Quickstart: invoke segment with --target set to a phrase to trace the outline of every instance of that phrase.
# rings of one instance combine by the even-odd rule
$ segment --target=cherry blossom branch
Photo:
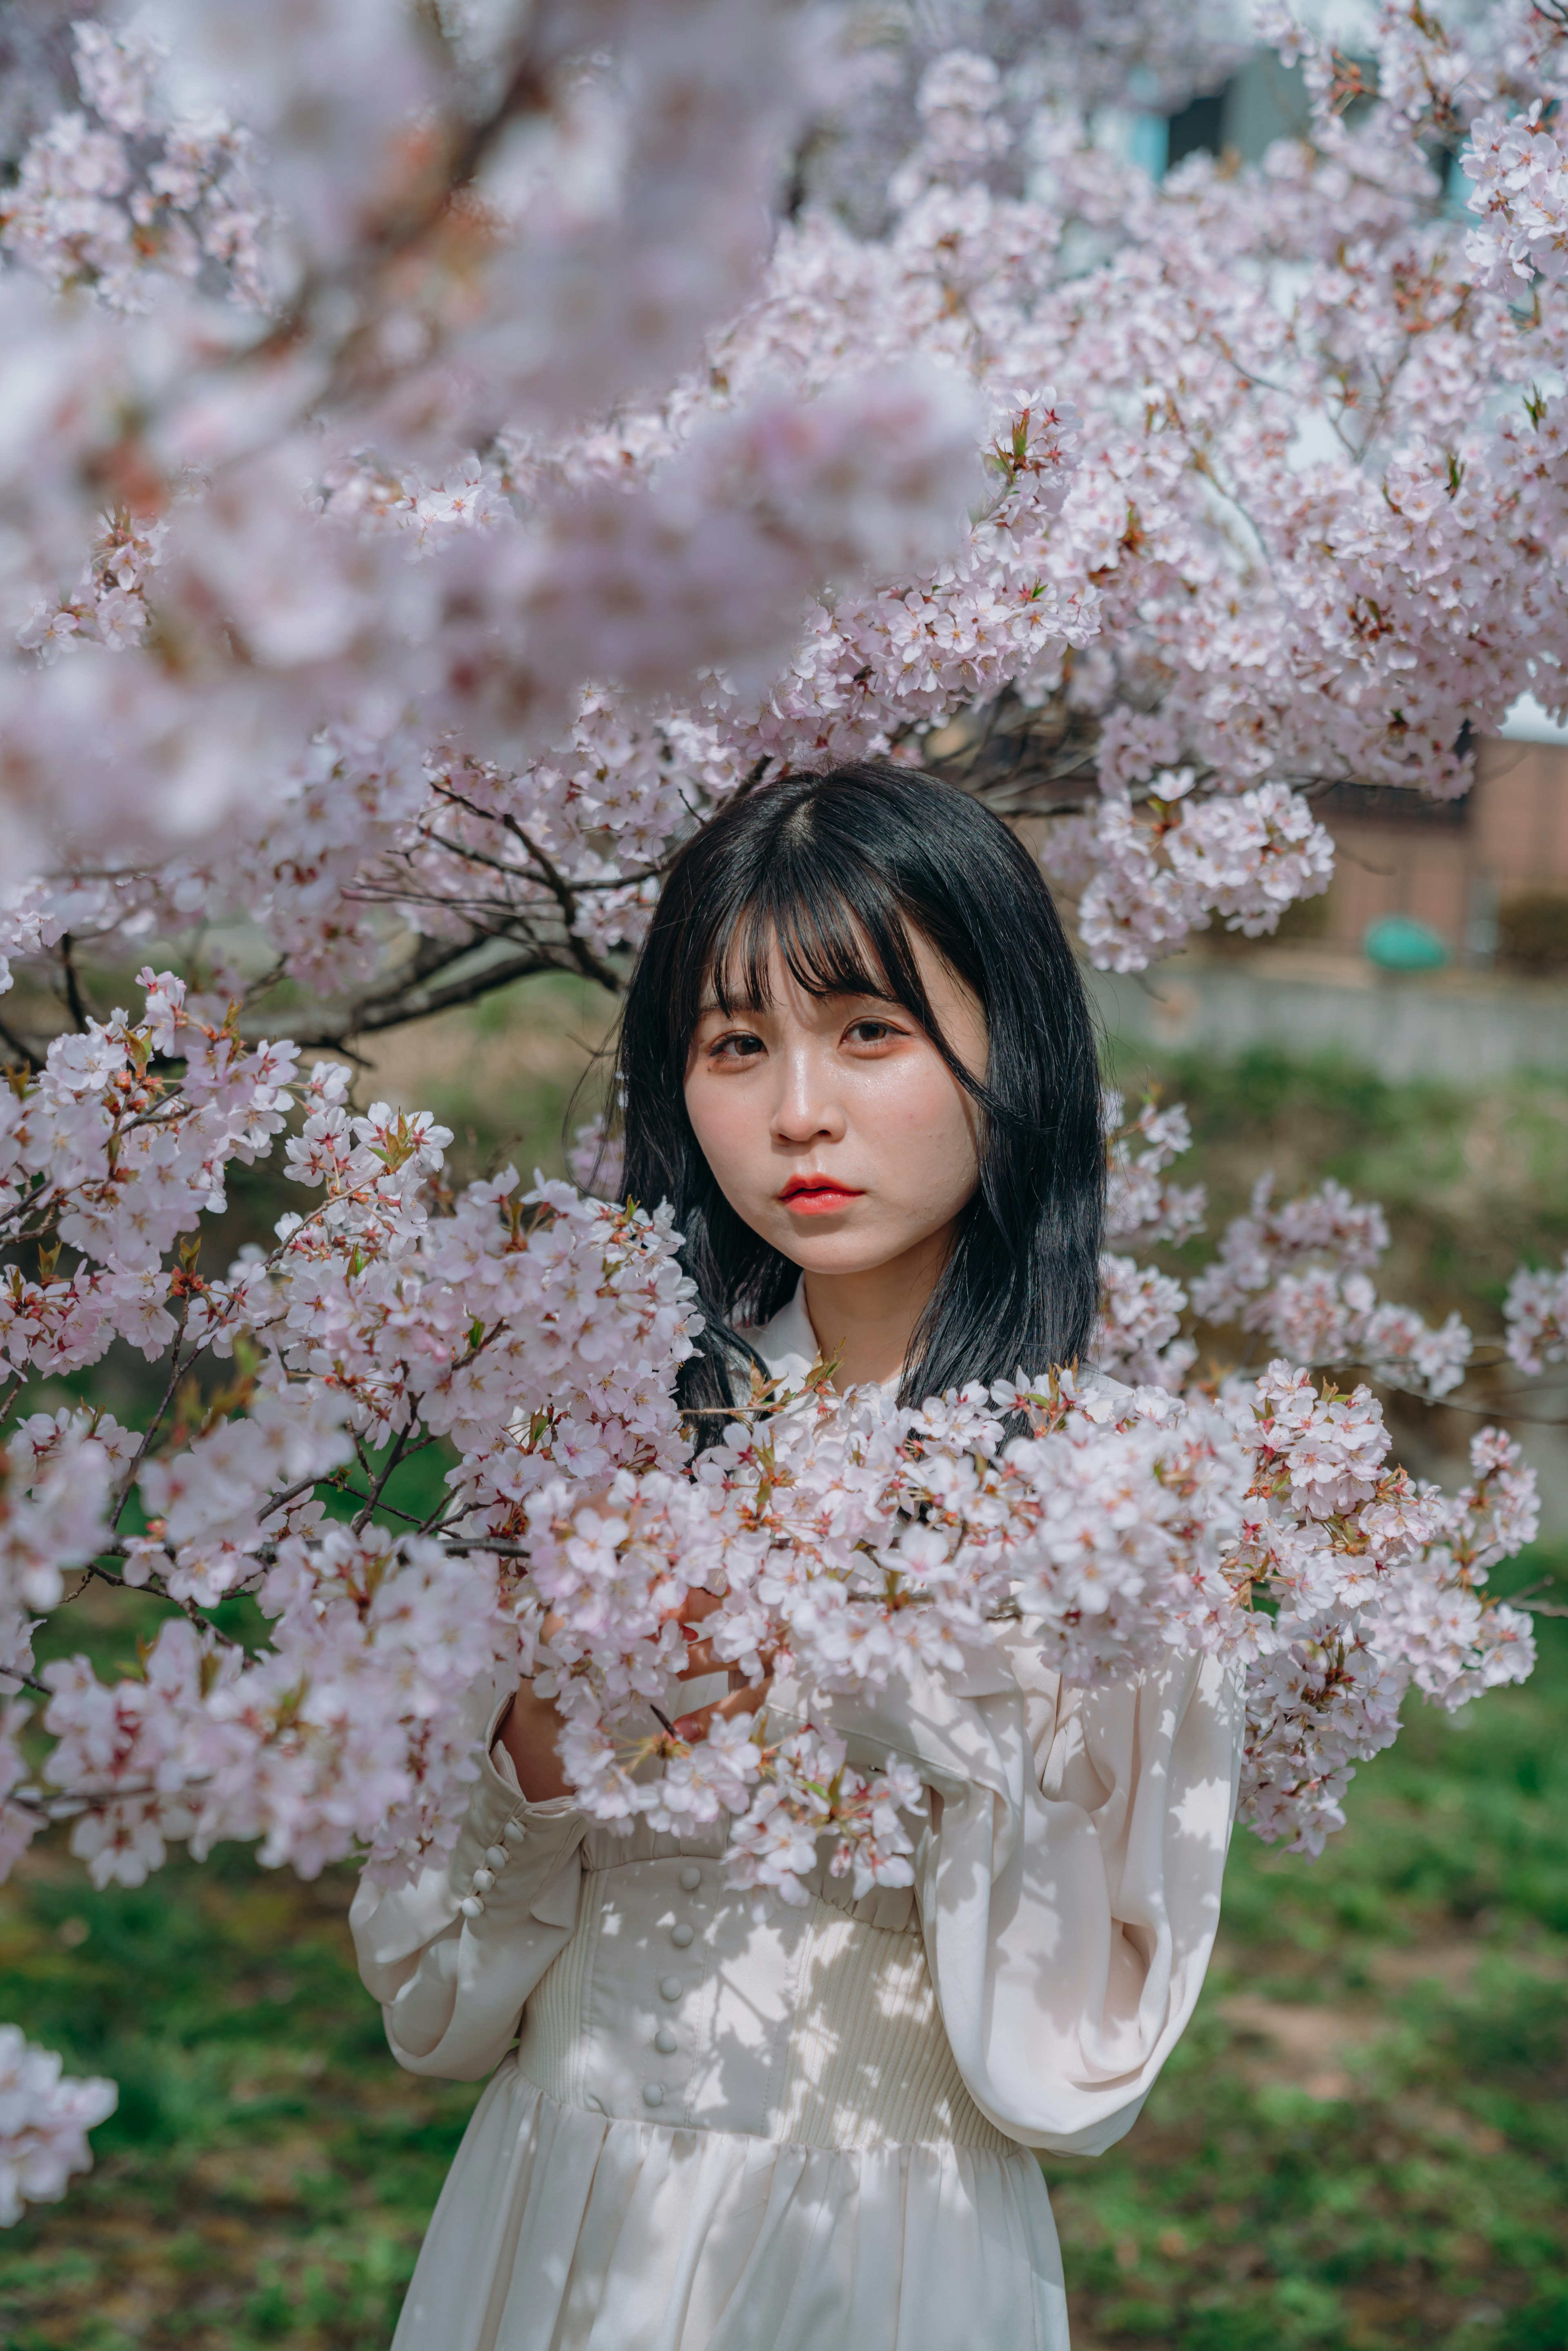
[[[0,1666],[0,1675],[46,1698],[51,1695],[48,1687],[30,1673],[14,1665],[5,1664]]]

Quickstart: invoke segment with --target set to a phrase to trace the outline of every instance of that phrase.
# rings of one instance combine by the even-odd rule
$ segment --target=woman
[[[998,1626],[994,1658],[963,1675],[898,1677],[885,1692],[828,1702],[852,1761],[912,1760],[928,1792],[911,1888],[851,1900],[848,1881],[819,1871],[811,1903],[758,1924],[724,1884],[722,1829],[687,1838],[607,1831],[576,1811],[555,1757],[555,1712],[530,1690],[489,1694],[487,1762],[449,1867],[354,1907],[362,1975],[384,2006],[393,2054],[412,2071],[489,2081],[436,2210],[395,2337],[401,2351],[1065,2351],[1066,2314],[1054,2228],[1033,2149],[1097,2153],[1127,2130],[1194,2006],[1214,1935],[1236,1784],[1237,1694],[1215,1663],[1174,1654],[1162,1669],[1078,1693],[1040,1667],[1025,1624]],[[783,781],[731,806],[675,864],[629,993],[620,1050],[628,1198],[672,1201],[707,1322],[681,1396],[710,1430],[757,1365],[788,1378],[831,1358],[838,1388],[883,1382],[911,1404],[956,1384],[1080,1359],[1093,1321],[1103,1177],[1092,1028],[1078,973],[1040,872],[1012,833],[967,797],[899,768],[863,765]],[[753,1689],[715,1677],[693,1605],[682,1729],[764,1702],[775,1734],[804,1720],[803,1694],[781,1677]]]

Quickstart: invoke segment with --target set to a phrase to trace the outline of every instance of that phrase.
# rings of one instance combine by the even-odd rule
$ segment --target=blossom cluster
[[[1470,204],[1482,217],[1467,237],[1466,253],[1484,281],[1505,281],[1509,275],[1528,283],[1540,277],[1554,282],[1568,270],[1568,159],[1556,137],[1542,123],[1542,101],[1538,98],[1524,115],[1483,117],[1476,120],[1462,168],[1476,184]]]
[[[16,184],[0,199],[0,248],[57,291],[87,287],[115,309],[143,310],[161,274],[193,283],[209,269],[236,302],[259,310],[268,298],[265,247],[270,224],[267,205],[253,177],[250,136],[219,113],[185,120],[166,115],[155,96],[161,53],[144,31],[83,20],[72,27],[76,71],[83,109],[56,115],[26,150]]]
[[[1538,1374],[1549,1364],[1568,1360],[1568,1259],[1565,1256],[1563,1266],[1555,1271],[1521,1268],[1510,1283],[1503,1308],[1508,1357],[1525,1374]]]
[[[1366,1390],[1317,1393],[1303,1370],[1271,1364],[1247,1402],[1255,1472],[1232,1576],[1277,1603],[1272,1614],[1249,1609],[1245,1625],[1212,1623],[1217,1646],[1228,1631],[1248,1659],[1242,1813],[1261,1834],[1313,1853],[1343,1820],[1342,1798],[1356,1761],[1377,1753],[1398,1735],[1400,1703],[1410,1687],[1451,1711],[1487,1687],[1527,1677],[1535,1657],[1529,1615],[1485,1595],[1489,1568],[1532,1539],[1539,1526],[1534,1483],[1515,1441],[1489,1429],[1471,1441],[1472,1482],[1451,1499],[1389,1467],[1381,1410]]]
[[[1390,1242],[1386,1220],[1377,1203],[1358,1203],[1333,1178],[1305,1196],[1276,1205],[1271,1174],[1255,1184],[1249,1212],[1228,1221],[1213,1257],[1188,1290],[1175,1276],[1111,1251],[1102,1258],[1102,1322],[1094,1353],[1102,1369],[1136,1382],[1179,1390],[1200,1352],[1191,1331],[1207,1323],[1263,1335],[1270,1348],[1294,1364],[1328,1367],[1359,1364],[1382,1383],[1436,1401],[1460,1385],[1474,1353],[1474,1336],[1455,1312],[1434,1330],[1415,1309],[1380,1299],[1369,1276]],[[1107,1231],[1111,1240],[1136,1238],[1145,1246],[1185,1241],[1203,1228],[1203,1188],[1166,1183],[1165,1171],[1192,1141],[1186,1108],[1147,1102],[1129,1123],[1121,1096],[1112,1092],[1104,1100],[1108,1163]],[[1552,1278],[1519,1271],[1505,1309],[1509,1351],[1524,1370],[1539,1371],[1552,1332]]]
[[[63,2195],[69,2177],[90,2164],[86,2134],[113,2112],[119,2095],[113,2084],[97,2077],[63,2078],[59,2057],[28,2043],[16,2027],[0,2023],[0,2226],[12,2226],[20,2217],[24,2202],[54,2199]]]
[[[47,966],[64,932],[89,970],[220,909],[265,939],[277,975],[353,999],[387,987],[413,934],[422,971],[503,936],[514,968],[604,970],[640,936],[655,876],[688,828],[747,779],[870,751],[918,760],[1049,819],[1047,855],[1096,962],[1133,971],[1214,922],[1255,936],[1329,881],[1333,851],[1311,789],[1338,776],[1449,795],[1468,786],[1471,745],[1528,688],[1551,707],[1568,642],[1557,547],[1567,493],[1554,211],[1568,37],[1553,15],[1509,0],[1455,36],[1412,0],[1391,0],[1353,66],[1274,7],[1263,30],[1307,71],[1313,129],[1239,171],[1194,156],[1157,185],[1096,131],[1092,108],[1221,73],[1237,55],[1229,18],[1146,4],[992,25],[998,50],[890,50],[874,74],[823,51],[824,26],[767,0],[441,12],[442,35],[399,0],[310,0],[279,45],[257,0],[162,0],[163,37],[235,119],[180,115],[147,36],[107,18],[77,36],[82,106],[42,129],[21,163],[0,274],[16,660],[0,667],[0,818],[28,886],[0,919],[0,948]],[[1471,173],[1470,217],[1457,216],[1429,158],[1445,142]],[[769,235],[767,211],[793,144],[805,178]]]
[[[1102,968],[1137,971],[1220,914],[1227,928],[1253,937],[1272,930],[1288,904],[1325,890],[1333,872],[1333,842],[1301,795],[1278,781],[1180,810],[1197,778],[1188,767],[1149,778],[1141,807],[1126,788],[1110,787],[1093,817],[1075,819],[1046,849],[1047,870],[1065,884],[1086,873],[1079,902],[1079,924],[1083,941]]]
[[[695,1744],[650,1722],[650,1707],[681,1653],[675,1627],[694,1588],[723,1595],[703,1625],[715,1654],[753,1678],[788,1673],[830,1720],[836,1690],[883,1687],[904,1669],[959,1667],[1000,1615],[1016,1616],[1046,1665],[1073,1684],[1129,1672],[1175,1645],[1211,1648],[1243,1676],[1248,1712],[1241,1813],[1260,1834],[1315,1853],[1335,1825],[1354,1764],[1392,1741],[1407,1689],[1452,1709],[1494,1684],[1525,1677],[1534,1658],[1529,1617],[1484,1593],[1488,1569],[1534,1536],[1534,1485],[1512,1440],[1489,1430],[1473,1442],[1474,1482],[1451,1499],[1392,1468],[1380,1405],[1366,1389],[1319,1391],[1304,1370],[1278,1361],[1257,1382],[1234,1381],[1218,1401],[1069,1376],[978,1388],[910,1410],[869,1391],[842,1403],[814,1389],[774,1398],[697,1459],[694,1478],[619,1476],[602,1502],[586,1509],[565,1485],[541,1489],[528,1511],[540,1660],[568,1722],[560,1751],[580,1801],[598,1819],[676,1830],[733,1815],[737,1882],[803,1901],[823,1830],[838,1828],[858,1886],[907,1883],[909,1789],[855,1784],[849,1802],[872,1806],[872,1825],[851,1835],[818,1784],[803,1799],[796,1749],[769,1750],[745,1720],[723,1720]]]

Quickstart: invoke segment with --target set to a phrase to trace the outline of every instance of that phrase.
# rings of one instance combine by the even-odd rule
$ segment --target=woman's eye
[[[708,1049],[710,1060],[741,1060],[754,1058],[764,1050],[762,1040],[754,1035],[737,1032],[716,1039]]]
[[[846,1040],[852,1042],[873,1045],[887,1041],[902,1033],[887,1022],[872,1019],[854,1023],[846,1032]]]

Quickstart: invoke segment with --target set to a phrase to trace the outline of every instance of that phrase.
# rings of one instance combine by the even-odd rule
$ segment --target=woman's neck
[[[925,1238],[915,1249],[874,1268],[846,1273],[805,1271],[803,1294],[806,1311],[822,1356],[837,1360],[833,1384],[838,1391],[899,1378],[906,1362],[914,1332],[940,1277],[953,1238],[953,1226]]]

